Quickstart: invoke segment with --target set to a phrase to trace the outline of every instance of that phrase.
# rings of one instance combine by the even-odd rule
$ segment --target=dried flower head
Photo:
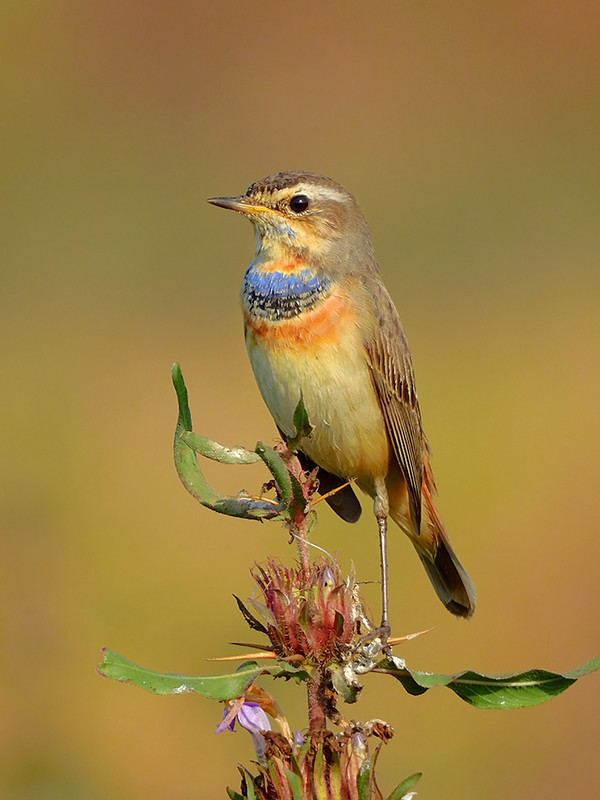
[[[355,594],[355,583],[352,577],[344,580],[338,564],[324,556],[320,561],[312,564],[308,570],[300,568],[288,568],[270,558],[264,566],[257,565],[252,573],[262,593],[262,602],[251,600],[251,606],[261,617],[275,653],[279,658],[294,661],[302,660],[314,665],[325,665],[339,659],[344,651],[351,642],[356,631]]]
[[[322,730],[305,737],[296,735],[293,740],[274,732],[265,732],[265,761],[260,765],[257,777],[242,771],[241,795],[228,788],[229,797],[235,800],[255,797],[259,800],[349,800],[374,800],[382,797],[375,780],[374,765],[382,742],[378,744],[373,754],[369,753],[367,737],[359,730],[345,732],[336,736],[331,732]]]

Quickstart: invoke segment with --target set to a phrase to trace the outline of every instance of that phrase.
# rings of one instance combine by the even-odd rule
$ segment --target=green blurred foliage
[[[221,708],[198,697],[156,698],[102,679],[93,672],[104,644],[156,670],[204,673],[204,658],[233,652],[226,642],[249,638],[230,594],[250,595],[249,565],[271,554],[294,557],[282,529],[212,516],[184,493],[171,462],[171,442],[177,411],[168,371],[179,359],[191,390],[195,429],[226,444],[269,442],[275,433],[246,363],[236,294],[254,245],[248,224],[204,204],[205,197],[242,192],[251,181],[283,168],[305,168],[330,174],[355,192],[372,224],[380,266],[409,333],[444,520],[479,592],[479,609],[469,625],[451,619],[437,602],[405,537],[391,537],[392,621],[396,634],[439,624],[438,630],[401,650],[414,668],[447,672],[467,667],[494,673],[538,666],[567,671],[599,652],[599,379],[600,314],[599,7],[587,2],[402,2],[260,3],[8,2],[0,6],[3,98],[1,356],[2,403],[0,489],[3,699],[0,794],[10,799],[217,797],[237,781],[235,763],[252,759],[251,743],[240,734],[212,736]],[[398,732],[378,763],[390,789],[399,774],[423,770],[420,796],[435,798],[591,797],[597,785],[600,683],[594,675],[551,704],[515,714],[483,714],[437,692],[411,699],[390,681],[371,677],[361,702],[360,717],[383,716]],[[339,523],[324,509],[314,538],[367,580],[378,578],[377,535],[368,513],[355,528]],[[259,466],[225,470],[208,473],[226,491],[258,488],[264,476]],[[279,696],[295,725],[303,726],[303,704],[292,686],[281,685]],[[377,585],[364,587],[377,610]]]

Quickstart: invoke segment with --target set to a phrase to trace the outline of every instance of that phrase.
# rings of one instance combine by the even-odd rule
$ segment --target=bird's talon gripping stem
[[[379,654],[383,652],[387,655],[392,648],[388,644],[388,640],[391,632],[389,626],[379,626],[371,631],[360,639],[354,648],[355,660],[360,666],[360,671],[367,671],[373,667],[378,660]]]

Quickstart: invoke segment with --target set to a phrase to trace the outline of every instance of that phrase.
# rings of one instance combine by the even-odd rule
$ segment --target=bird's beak
[[[268,211],[265,207],[251,202],[244,194],[243,196],[233,197],[219,197],[209,198],[208,202],[216,206],[246,214],[258,213]]]

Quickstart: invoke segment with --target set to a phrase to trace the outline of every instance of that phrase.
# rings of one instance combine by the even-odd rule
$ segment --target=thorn
[[[275,659],[276,657],[273,652],[254,652],[240,655],[224,657],[207,658],[203,660],[214,662],[222,662],[241,661],[251,659]]]
[[[429,633],[437,629],[440,626],[433,626],[433,627],[413,633],[407,634],[403,636],[399,637],[391,637],[387,639],[387,644],[391,646],[415,639],[422,635]]]
[[[352,485],[356,480],[356,478],[352,478],[345,483],[339,486],[320,496],[312,503],[313,507],[322,501],[327,499],[348,486]]]

